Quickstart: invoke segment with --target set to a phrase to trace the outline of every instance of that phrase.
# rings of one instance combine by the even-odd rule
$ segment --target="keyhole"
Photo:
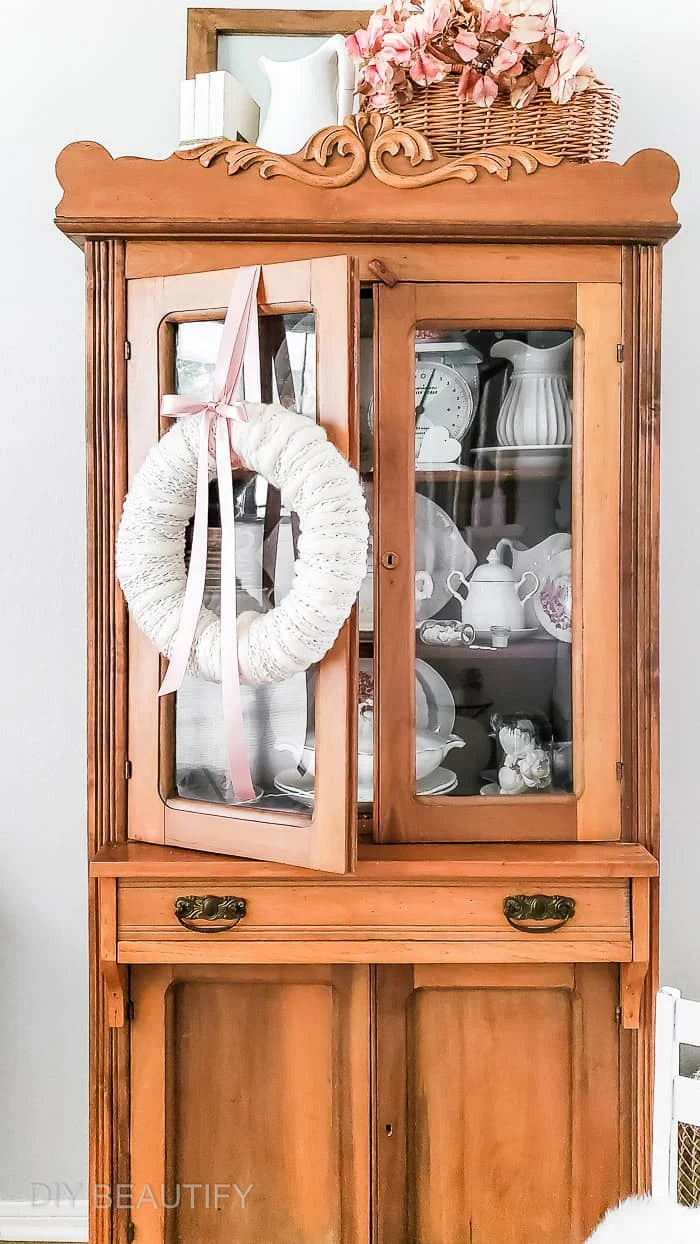
[[[399,558],[397,553],[390,551],[383,554],[381,560],[383,567],[387,569],[393,569],[397,567],[399,563]]]
[[[386,1137],[391,1137],[393,1134],[393,1127],[391,1123],[387,1123],[385,1126]]]

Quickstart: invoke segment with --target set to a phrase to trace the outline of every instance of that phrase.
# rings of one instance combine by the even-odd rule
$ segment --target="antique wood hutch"
[[[158,161],[112,157],[96,143],[75,143],[60,154],[58,227],[84,249],[87,273],[89,584],[89,794],[92,960],[91,1184],[113,1190],[92,1195],[91,1241],[237,1241],[241,1244],[511,1244],[524,1238],[580,1244],[607,1206],[649,1180],[652,1008],[656,981],[658,812],[657,561],[661,245],[675,233],[676,165],[661,151],[642,151],[623,165],[558,163],[537,152],[500,149],[448,162],[410,132],[375,117],[320,133],[299,156],[283,157],[228,142]],[[159,655],[129,623],[114,571],[115,534],[128,484],[160,432],[159,394],[205,383],[235,266],[262,263],[261,348],[266,395],[308,412],[361,470],[373,516],[373,572],[353,616],[315,676],[246,703],[259,802],[244,809],[231,802],[219,763],[214,685],[192,685],[158,703]],[[459,604],[445,590],[447,570],[469,571],[499,544],[506,563],[562,533],[571,587],[571,633],[564,637],[529,614],[502,649],[488,633],[456,648],[433,641],[424,619],[461,621]],[[504,453],[493,429],[513,375],[499,342],[539,352],[568,343],[572,437],[542,453]],[[263,609],[280,584],[293,533],[289,515],[279,514],[276,566],[262,554],[270,496],[250,477],[239,479],[239,528],[250,535],[246,590]],[[511,713],[541,729],[554,774],[548,788],[506,797],[499,786],[498,729]],[[416,461],[416,413],[426,395],[458,411],[459,461]],[[426,777],[424,736],[447,731],[459,742]],[[373,700],[375,765],[367,762],[365,705]]]

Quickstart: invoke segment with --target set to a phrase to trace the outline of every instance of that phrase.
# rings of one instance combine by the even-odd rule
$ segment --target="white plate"
[[[572,643],[571,615],[572,611],[571,550],[564,550],[550,559],[547,571],[533,600],[534,611],[538,621],[546,632],[559,641],[567,643]]]
[[[416,683],[416,730],[438,731],[445,737],[452,735],[455,721],[455,703],[447,681],[427,662],[419,658],[415,663]]]
[[[416,602],[416,626],[436,615],[452,600],[446,581],[453,570],[460,570],[468,578],[476,565],[476,558],[455,524],[445,511],[428,497],[417,492],[415,502],[415,565],[416,571],[428,572],[433,582],[433,591],[430,597]],[[373,513],[373,484],[364,483],[365,498],[370,520],[370,539],[368,553],[368,573],[360,588],[359,599],[359,626],[361,631],[370,633],[373,629],[374,590],[372,517]]]
[[[440,767],[423,779],[416,783],[416,794],[421,797],[451,793],[457,786],[458,780],[456,774],[450,770]]]
[[[552,445],[525,447],[518,447],[494,446],[473,448],[472,453],[477,459],[483,458],[487,462],[491,461],[495,466],[538,467],[549,467],[560,463],[571,450],[571,444],[558,446]]]
[[[314,799],[314,779],[312,775],[301,775],[296,769],[290,768],[282,771],[275,777],[274,784],[277,790],[281,793],[292,797],[305,804],[312,806]]]
[[[416,729],[433,732],[438,731],[444,738],[453,734],[456,713],[454,699],[446,680],[426,660],[418,659],[415,664],[416,686]],[[373,676],[373,658],[361,658],[359,662],[359,671]]]
[[[278,791],[310,806],[314,804],[314,778],[310,775],[301,775],[296,769],[288,769],[281,772],[275,779],[274,785]],[[458,784],[457,776],[450,770],[439,767],[416,784],[416,795],[423,797],[448,793],[456,788]],[[360,788],[358,792],[358,802],[362,804],[371,803],[373,796],[373,791]]]

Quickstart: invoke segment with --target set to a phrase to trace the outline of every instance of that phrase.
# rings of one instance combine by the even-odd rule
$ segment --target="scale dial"
[[[437,426],[445,428],[451,437],[461,440],[467,432],[474,415],[474,397],[467,383],[458,371],[443,362],[434,362],[429,358],[419,358],[416,363],[415,382],[416,434],[418,448],[426,429]]]

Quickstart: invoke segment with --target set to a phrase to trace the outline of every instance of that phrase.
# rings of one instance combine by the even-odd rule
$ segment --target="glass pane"
[[[520,796],[571,792],[573,788],[572,752],[571,533],[573,333],[556,331],[469,331],[457,328],[449,331],[417,330],[415,344],[416,486],[416,781],[419,795]]]
[[[374,339],[373,292],[371,286],[361,289],[360,308],[360,463],[363,489],[370,518],[370,536],[368,546],[367,574],[360,590],[358,603],[360,638],[360,657],[358,699],[358,804],[360,817],[370,818],[374,794],[374,545],[373,531],[374,415]]]
[[[314,806],[314,669],[279,684],[258,688],[242,687],[243,712],[251,773],[262,807],[297,811]],[[278,492],[252,472],[233,471],[236,519],[237,611],[265,612],[279,604],[291,587],[298,531],[295,517],[281,507]],[[192,799],[221,803],[235,803],[228,770],[220,685],[188,675],[175,699],[175,783],[178,794]],[[316,418],[316,360],[315,319],[312,312],[263,317],[260,327],[263,400],[276,402]],[[222,329],[221,320],[179,323],[176,327],[175,354],[177,392],[207,400],[211,395],[214,367]],[[216,481],[210,485],[208,551],[204,606],[220,613],[220,558],[221,534]]]

